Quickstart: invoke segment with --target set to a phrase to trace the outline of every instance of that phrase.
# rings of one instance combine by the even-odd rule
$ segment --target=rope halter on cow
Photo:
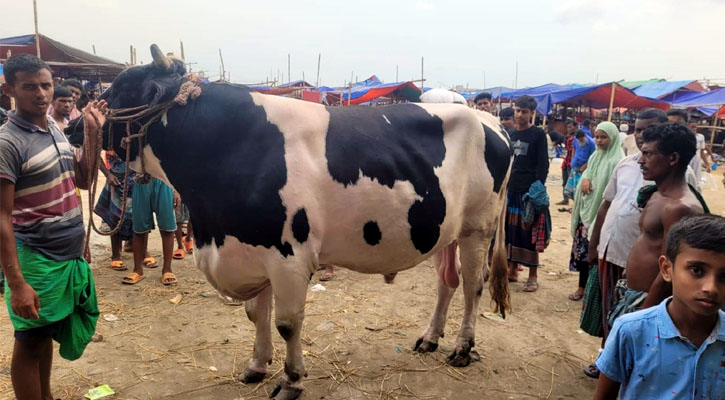
[[[145,137],[150,126],[162,118],[167,111],[176,105],[183,106],[187,105],[189,98],[195,99],[201,95],[201,87],[190,81],[186,81],[181,85],[177,94],[172,100],[152,106],[146,105],[131,108],[117,109],[109,109],[105,119],[109,124],[109,144],[114,145],[113,129],[114,123],[126,122],[126,136],[121,139],[121,147],[127,150],[125,159],[126,169],[123,181],[123,192],[121,210],[126,210],[128,195],[128,185],[130,154],[128,150],[134,139],[138,139],[138,156],[140,160],[141,170],[134,180],[141,185],[150,182],[150,176],[146,173],[144,155]],[[98,172],[100,165],[103,140],[103,131],[97,119],[96,124],[99,128],[97,133],[96,148],[91,149],[88,141],[84,141],[84,152],[93,156],[86,157],[88,172],[88,190],[89,218],[85,246],[85,251],[88,251],[91,228],[100,235],[107,236],[113,235],[119,231],[125,219],[125,212],[122,212],[118,223],[113,229],[107,232],[100,231],[96,226],[93,217],[93,203],[96,195]],[[84,128],[84,135],[89,136],[87,123]],[[137,133],[132,133],[132,126],[138,127]]]

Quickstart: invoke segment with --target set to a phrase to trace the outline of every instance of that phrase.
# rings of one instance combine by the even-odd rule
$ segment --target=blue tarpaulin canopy
[[[705,93],[699,93],[696,95],[690,96],[686,99],[676,100],[671,103],[676,107],[680,108],[693,107],[706,107],[719,106],[725,104],[725,88],[721,88]]]
[[[696,88],[700,85],[695,80],[684,80],[682,81],[670,81],[652,82],[644,84],[634,89],[634,93],[640,96],[656,99],[661,99],[665,101],[673,101],[692,92],[698,93],[700,91],[688,88],[689,85],[695,84]]]

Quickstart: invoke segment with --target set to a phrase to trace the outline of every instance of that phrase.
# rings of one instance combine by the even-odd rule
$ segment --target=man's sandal
[[[156,261],[154,257],[147,257],[143,259],[144,268],[154,268],[158,267],[158,263]]]
[[[111,260],[109,267],[113,270],[116,271],[126,271],[128,268],[123,264],[125,263],[121,260]]]
[[[163,273],[161,279],[161,283],[166,286],[173,285],[177,284],[178,282],[177,278],[173,272],[165,272],[167,273]]]
[[[178,249],[174,251],[172,257],[177,260],[182,260],[185,258],[186,254],[187,253],[183,250],[185,249]]]
[[[523,291],[526,292],[535,292],[537,291],[539,287],[539,283],[537,282],[528,281],[524,284]]]
[[[131,272],[131,273],[126,276],[126,277],[122,278],[122,283],[124,284],[133,285],[138,283],[147,277],[145,275],[141,275],[135,272]]]

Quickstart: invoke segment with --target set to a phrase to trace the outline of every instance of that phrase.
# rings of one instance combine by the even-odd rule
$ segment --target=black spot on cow
[[[293,327],[291,323],[287,322],[279,322],[276,326],[278,331],[282,337],[285,341],[289,340],[292,336],[293,331]]]
[[[483,125],[485,136],[485,145],[484,156],[487,167],[493,178],[494,182],[494,192],[499,193],[500,190],[510,165],[511,150],[509,146],[509,141],[502,140],[500,136],[490,128],[484,124]]]
[[[328,108],[330,119],[326,141],[326,154],[329,172],[334,180],[346,186],[356,184],[361,175],[374,180],[381,184],[392,188],[396,181],[406,181],[411,183],[421,200],[416,200],[407,213],[411,239],[415,248],[423,254],[428,253],[436,244],[440,235],[440,226],[444,220],[446,211],[446,202],[433,169],[441,166],[445,155],[443,124],[441,119],[430,114],[418,106],[409,104],[381,107],[354,107]]]
[[[375,221],[369,221],[364,225],[363,230],[363,236],[366,242],[367,243],[372,246],[379,244],[382,235],[378,225]]]
[[[287,213],[279,192],[287,181],[283,133],[269,121],[263,108],[254,104],[248,88],[229,84],[202,84],[202,95],[183,107],[174,107],[167,112],[168,126],[156,123],[149,129],[148,140],[162,167],[189,209],[193,225],[195,239],[200,247],[213,243],[222,246],[226,236],[236,237],[242,243],[276,249],[285,257],[293,255],[292,245],[281,240]]]
[[[305,209],[301,207],[295,214],[292,220],[291,228],[294,238],[302,245],[307,239],[309,235],[310,229]]]

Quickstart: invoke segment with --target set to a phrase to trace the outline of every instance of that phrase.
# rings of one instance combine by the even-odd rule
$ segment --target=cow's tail
[[[500,312],[504,319],[506,315],[506,311],[510,309],[510,294],[508,288],[508,266],[507,253],[505,245],[506,201],[506,191],[505,186],[501,190],[502,201],[500,200],[502,204],[498,221],[494,245],[494,253],[492,258],[491,277],[489,288],[492,300],[495,306],[494,312]]]

